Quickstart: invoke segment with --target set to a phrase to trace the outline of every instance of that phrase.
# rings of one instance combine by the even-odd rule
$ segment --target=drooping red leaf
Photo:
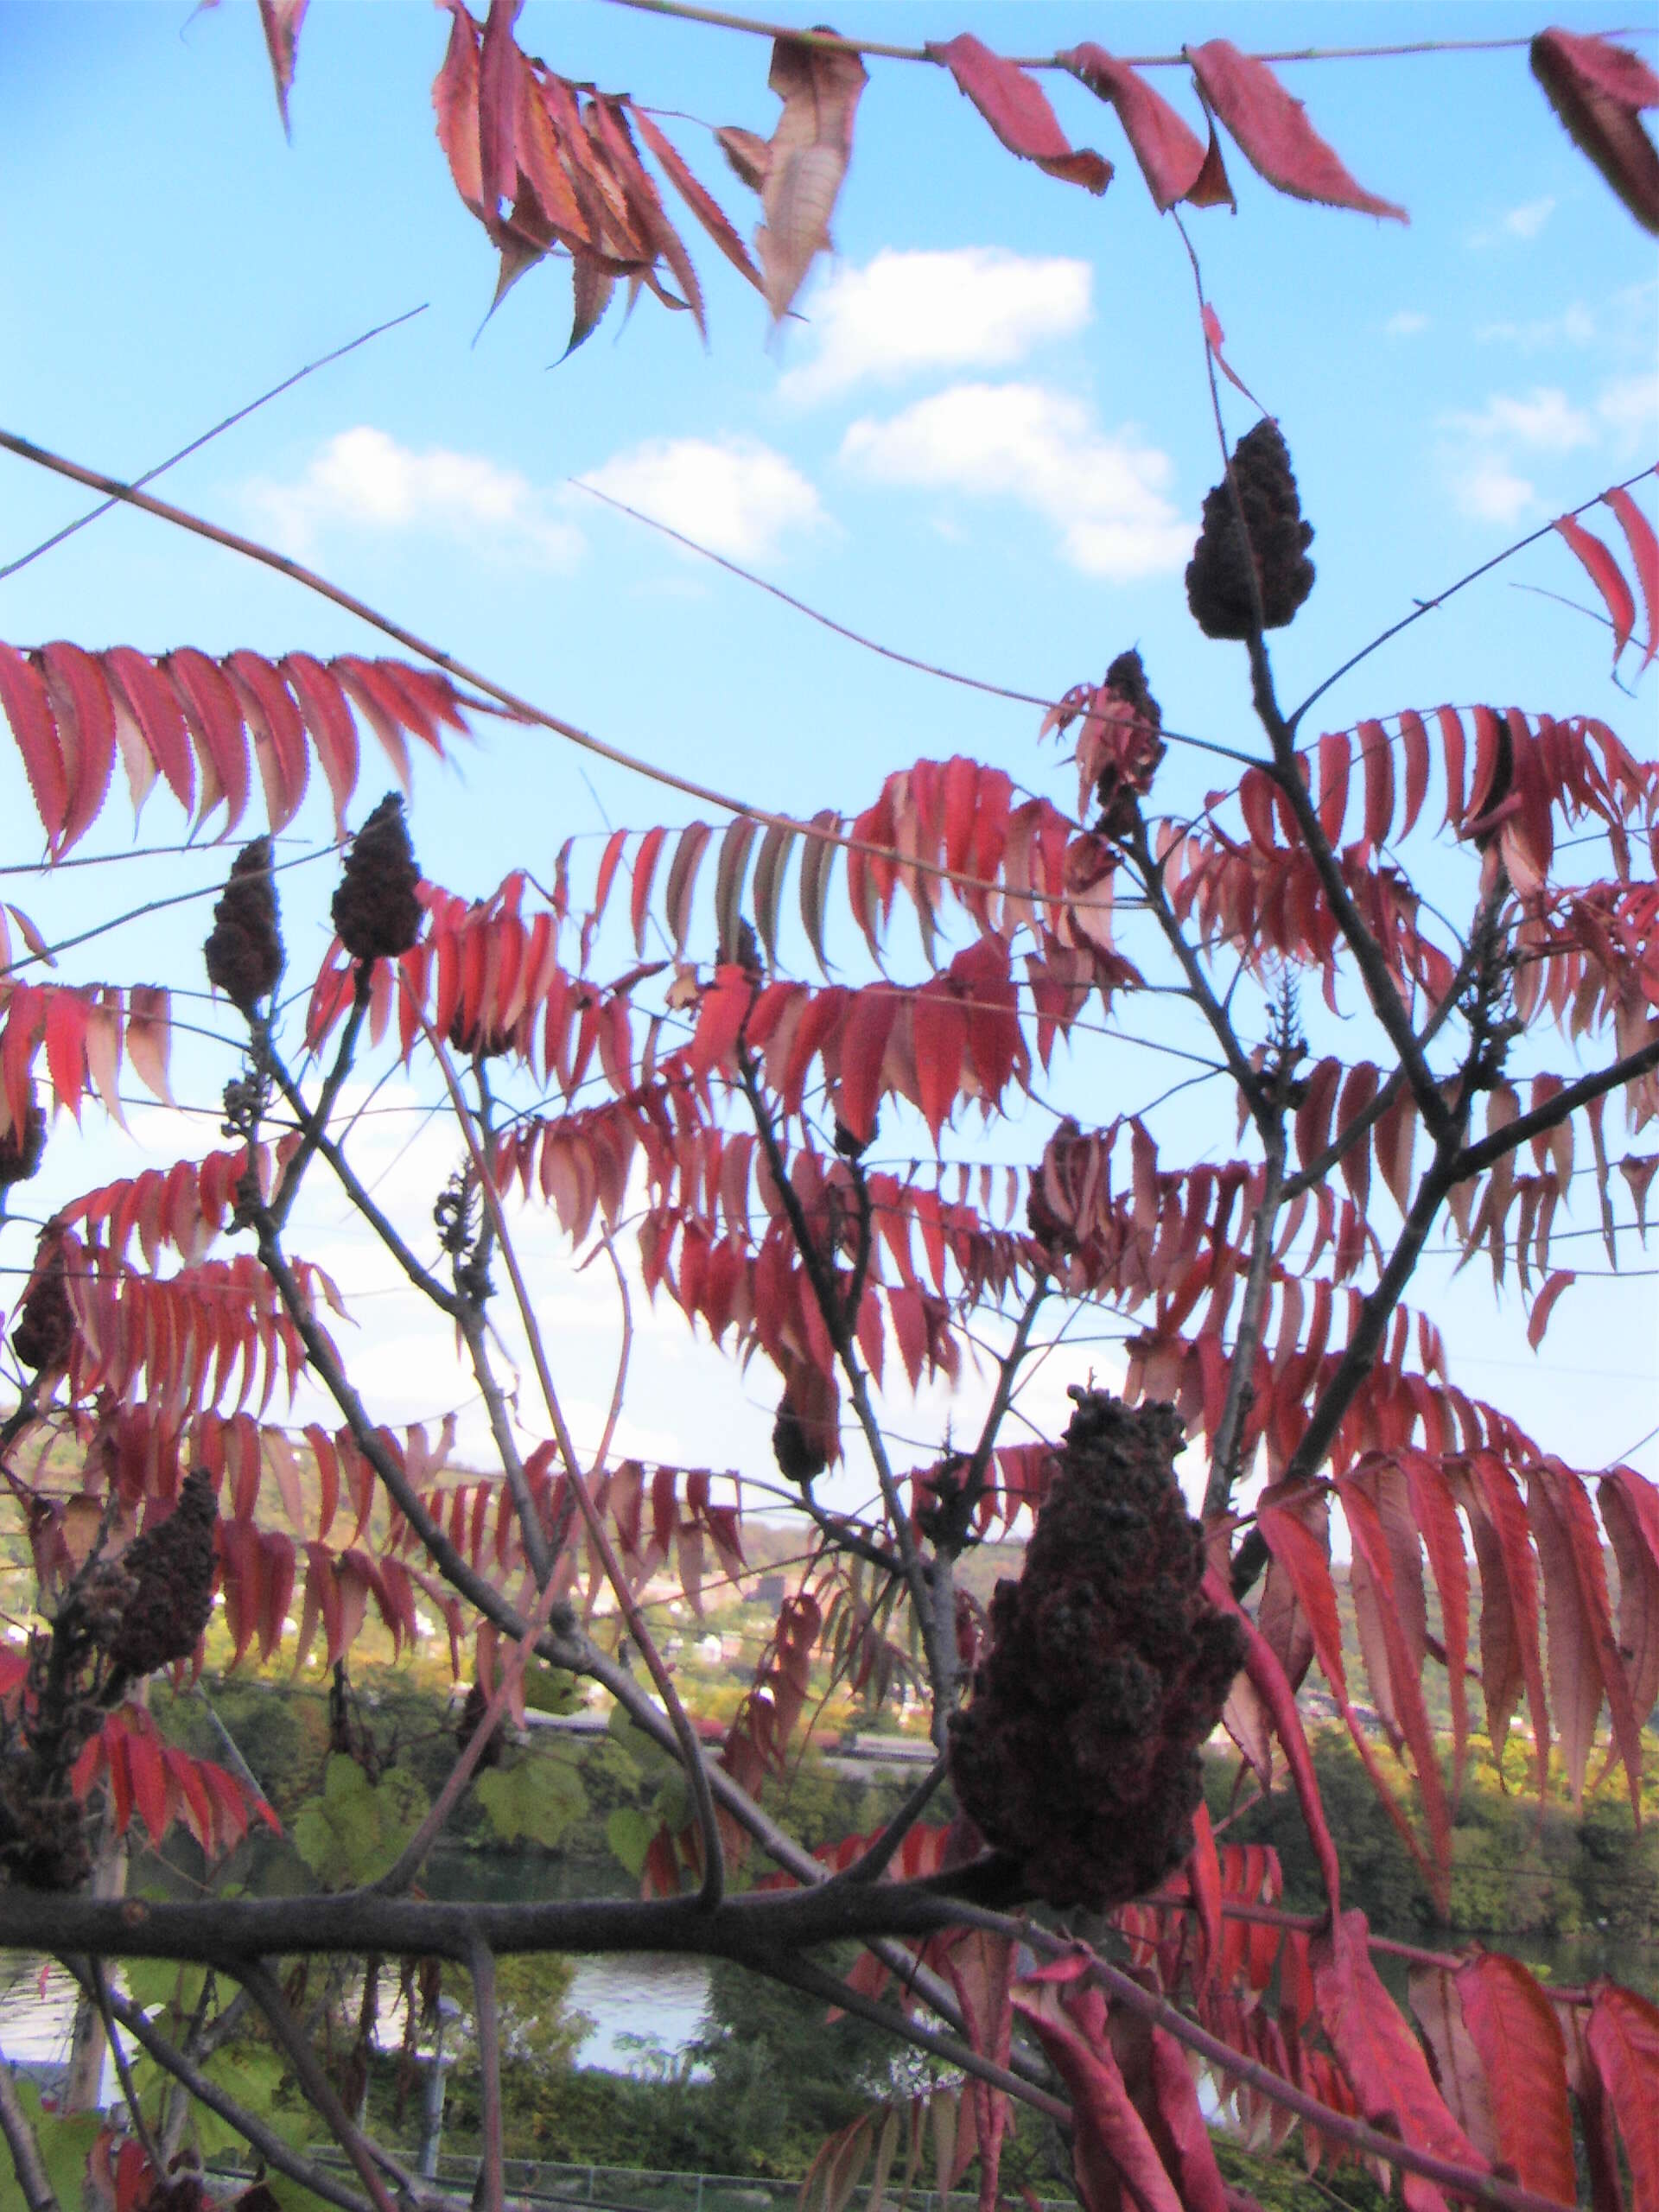
[[[289,99],[296,67],[297,42],[309,0],[259,0],[259,12],[268,51],[281,118],[285,133],[290,132]]]
[[[1058,178],[1078,184],[1095,194],[1103,193],[1113,175],[1112,164],[1090,149],[1073,149],[1061,129],[1046,97],[1034,79],[1013,63],[995,54],[972,34],[965,33],[944,44],[927,47],[928,58],[950,68],[962,92],[971,99],[1005,148]]]
[[[756,239],[769,304],[776,320],[786,314],[815,257],[830,246],[829,222],[851,155],[855,111],[868,75],[857,54],[850,50],[822,48],[789,36],[775,41],[768,82],[785,106],[768,145],[760,187],[766,221]]]
[[[1376,1502],[1357,1479],[1338,1478],[1337,1485],[1354,1546],[1355,1596],[1366,1583],[1378,1600],[1376,1623],[1386,1667],[1387,1700],[1396,1717],[1399,1730],[1410,1751],[1429,1831],[1430,1847],[1444,1903],[1448,1900],[1452,1847],[1451,1816],[1438,1762],[1437,1750],[1422,1692],[1418,1660],[1408,1645],[1404,1630],[1404,1592],[1398,1586],[1382,1515]]]
[[[1531,1349],[1536,1351],[1541,1344],[1554,1306],[1560,1295],[1577,1281],[1575,1272],[1568,1268],[1553,1272],[1534,1301],[1527,1331],[1528,1341]]]
[[[40,658],[55,720],[67,788],[67,803],[57,844],[60,854],[76,843],[101,809],[108,790],[116,750],[115,714],[103,671],[92,657],[70,644],[58,641],[41,646]]]
[[[450,35],[445,57],[431,91],[437,134],[458,193],[469,209],[482,220],[484,211],[479,122],[479,29],[464,0],[444,0],[451,13]]]
[[[1642,593],[1649,636],[1641,665],[1643,671],[1659,652],[1659,537],[1626,488],[1618,486],[1604,493],[1604,501],[1617,515],[1625,535]]]
[[[737,232],[715,200],[689,168],[681,155],[645,111],[630,103],[630,112],[650,149],[713,241],[740,271],[756,289],[765,291],[765,282]]]
[[[1089,88],[1115,108],[1157,207],[1164,213],[1181,200],[1202,207],[1235,204],[1213,129],[1206,148],[1179,115],[1138,73],[1090,41],[1058,56]]]
[[[1601,1479],[1597,1491],[1602,1518],[1618,1565],[1619,1586],[1618,1643],[1630,1687],[1632,1708],[1638,1719],[1645,1721],[1659,1696],[1659,1489],[1631,1470],[1620,1466]]]
[[[1339,1908],[1340,1866],[1324,1810],[1309,1748],[1292,1688],[1279,1659],[1251,1619],[1234,1600],[1228,1582],[1213,1566],[1205,1571],[1205,1587],[1211,1603],[1231,1613],[1242,1624],[1246,1641],[1245,1674],[1265,1708],[1286,1755],[1332,1911]]]
[[[1456,1974],[1456,1987],[1470,2037],[1480,2058],[1499,2155],[1523,2186],[1570,2207],[1576,2200],[1576,2181],[1564,2041],[1555,2012],[1541,1986],[1517,1960],[1484,1953],[1468,1961]]]
[[[1416,1962],[1409,1968],[1409,2005],[1430,2050],[1437,2085],[1458,2123],[1484,2157],[1493,2160],[1498,2154],[1498,2145],[1484,2069],[1465,2020],[1453,1967]]]
[[[1217,365],[1229,382],[1265,415],[1267,410],[1227,360],[1224,353],[1225,333],[1213,306],[1206,300],[1202,306],[1201,322],[1207,346]]]
[[[1528,1471],[1528,1494],[1532,1530],[1542,1573],[1548,1629],[1548,1650],[1552,1701],[1575,1805],[1580,1804],[1589,1750],[1604,1694],[1610,1707],[1615,1742],[1626,1769],[1632,1804],[1639,1823],[1642,1751],[1639,1728],[1611,1621],[1600,1535],[1585,1483],[1557,1462],[1541,1461]]]
[[[1367,2120],[1417,2147],[1483,2172],[1490,2169],[1459,2125],[1434,2084],[1421,2046],[1376,1974],[1370,1952],[1368,1923],[1363,1912],[1351,1909],[1313,1936],[1310,1944],[1310,1961],[1319,2018]],[[1402,2176],[1405,2202],[1415,2212],[1445,2212],[1445,2200],[1438,2188],[1408,2171]]]
[[[0,700],[22,755],[32,794],[49,842],[55,841],[62,828],[69,800],[65,764],[44,683],[32,662],[9,645],[0,644]]]
[[[1407,211],[1359,188],[1333,150],[1309,125],[1301,103],[1288,94],[1266,64],[1242,54],[1226,40],[1216,40],[1185,52],[1207,105],[1221,119],[1257,172],[1280,190],[1305,200],[1407,221]]]
[[[1037,2037],[1069,2094],[1074,2113],[1073,2172],[1085,2212],[1119,2212],[1126,2188],[1139,2212],[1184,2212],[1179,2197],[1128,2092],[1106,2032],[1106,2005],[1098,1990],[1076,1980],[1078,1967],[1065,1961],[1015,1987],[1014,2005]],[[1065,1988],[1061,1979],[1069,1967],[1072,1987]]]
[[[1630,2167],[1635,2212],[1659,2212],[1659,2097],[1654,2088],[1659,2078],[1659,2009],[1631,1991],[1604,1980],[1596,1986],[1586,2039],[1588,2050],[1616,2119]]]
[[[1551,28],[1533,38],[1531,69],[1573,141],[1599,169],[1631,214],[1647,231],[1659,232],[1659,156],[1639,118],[1642,111],[1659,104],[1659,77],[1635,54],[1600,38]]]
[[[1554,525],[1580,561],[1603,598],[1614,631],[1614,658],[1616,663],[1634,629],[1636,613],[1634,596],[1621,569],[1605,543],[1569,515],[1558,518]]]

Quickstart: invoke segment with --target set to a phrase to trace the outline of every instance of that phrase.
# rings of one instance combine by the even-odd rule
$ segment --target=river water
[[[566,2003],[594,2023],[575,2055],[578,2065],[616,2072],[649,2071],[655,2062],[676,2057],[697,2035],[708,1993],[709,1968],[705,1961],[649,1955],[592,1956],[578,1961]],[[75,1985],[60,1967],[38,1956],[0,1951],[0,2051],[8,2062],[39,2065],[60,2064],[67,2058],[76,1993]]]

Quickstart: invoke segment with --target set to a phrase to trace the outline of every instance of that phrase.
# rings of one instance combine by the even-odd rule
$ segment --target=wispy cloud
[[[1383,326],[1386,335],[1396,338],[1419,335],[1430,327],[1431,319],[1427,314],[1420,310],[1399,310],[1389,316]]]
[[[1474,232],[1468,240],[1472,248],[1485,248],[1506,240],[1530,241],[1540,234],[1558,205],[1554,196],[1545,195],[1504,210],[1492,225]]]
[[[1649,372],[1614,378],[1602,388],[1596,403],[1596,412],[1622,452],[1631,452],[1659,433],[1659,381]]]
[[[1166,493],[1173,473],[1168,457],[1126,430],[1106,433],[1085,403],[1039,385],[957,384],[885,421],[864,418],[849,427],[842,447],[842,460],[878,481],[1014,501],[1056,526],[1064,558],[1087,573],[1121,581],[1169,571],[1190,557],[1194,527],[1179,516]]]
[[[1541,386],[1526,394],[1495,393],[1478,409],[1443,416],[1443,458],[1455,502],[1461,511],[1478,520],[1510,524],[1543,503],[1532,475],[1566,457],[1603,448],[1630,451],[1659,424],[1659,395],[1649,375],[1637,375],[1605,382],[1596,398],[1579,404],[1556,386]]]
[[[1522,321],[1499,321],[1478,327],[1475,336],[1482,342],[1504,344],[1527,353],[1553,349],[1564,345],[1584,348],[1596,341],[1598,327],[1593,314],[1581,302],[1574,302],[1558,315]]]
[[[1090,321],[1092,271],[1082,260],[1027,257],[1000,248],[971,247],[942,251],[881,251],[868,265],[839,269],[814,302],[810,319],[814,349],[808,359],[785,374],[779,387],[786,397],[816,401],[868,380],[893,381],[922,372],[1008,366],[1023,360],[1043,342],[1075,334]]]
[[[1506,234],[1524,240],[1529,240],[1539,234],[1553,213],[1556,205],[1555,198],[1547,195],[1508,209],[1502,218],[1502,228]]]
[[[1503,461],[1489,456],[1465,463],[1454,477],[1454,492],[1459,509],[1473,519],[1511,524],[1536,503],[1536,489],[1530,480],[1517,474]]]
[[[1594,418],[1555,387],[1538,387],[1528,395],[1494,394],[1481,410],[1448,416],[1445,427],[1468,439],[1482,442],[1498,442],[1535,451],[1564,453],[1595,444],[1598,433]]]
[[[280,543],[296,553],[310,551],[322,533],[345,530],[393,534],[441,533],[461,538],[473,548],[562,571],[573,567],[584,546],[581,533],[526,477],[482,455],[442,448],[412,450],[376,427],[360,425],[334,436],[314,456],[299,477],[287,483],[261,478],[246,486],[245,496]]]
[[[588,475],[594,487],[717,551],[742,561],[773,555],[786,535],[813,528],[824,519],[816,488],[782,454],[752,437],[731,436],[715,442],[696,439],[653,440],[622,453]]]

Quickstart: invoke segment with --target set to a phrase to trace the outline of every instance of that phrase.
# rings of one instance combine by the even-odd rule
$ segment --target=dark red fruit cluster
[[[127,1548],[117,1564],[131,1583],[132,1595],[107,1650],[111,1664],[121,1680],[137,1680],[191,1656],[211,1617],[216,1562],[217,1506],[212,1478],[199,1468],[186,1475],[172,1514],[147,1529]]]
[[[780,1471],[791,1482],[806,1484],[823,1472],[838,1452],[838,1394],[834,1379],[803,1359],[792,1363],[777,1411],[772,1434],[773,1451]]]
[[[1162,711],[1150,693],[1140,653],[1132,648],[1118,655],[1109,664],[1103,686],[1095,697],[1085,733],[1095,733],[1096,795],[1102,811],[1097,827],[1111,836],[1126,836],[1133,831],[1141,800],[1147,793],[1166,749],[1160,734]]]
[[[60,1243],[41,1255],[33,1280],[22,1303],[21,1315],[12,1335],[12,1347],[21,1364],[40,1372],[56,1370],[66,1365],[74,1342],[77,1322],[67,1287],[66,1257]]]
[[[245,1014],[251,1014],[257,1002],[274,989],[285,965],[272,875],[272,849],[270,838],[263,836],[246,845],[233,861],[225,891],[215,906],[213,925],[204,948],[207,976],[213,988],[223,992]]]
[[[1214,1727],[1243,1655],[1239,1628],[1203,1594],[1203,1543],[1173,1473],[1184,1429],[1174,1408],[1159,1402],[1130,1408],[1105,1394],[1072,1389],[1077,1406],[1019,1582],[1000,1582],[990,1607],[990,1651],[975,1675],[973,1701],[951,1722],[950,1771],[960,1802],[995,1849],[1019,1866],[1026,1893],[1059,1905],[1105,1909],[1144,1893],[1192,1848],[1191,1821],[1200,1796],[1199,1749]]]
[[[421,878],[406,828],[403,798],[392,792],[374,809],[353,838],[332,905],[332,917],[343,948],[355,960],[369,963],[382,957],[396,958],[412,947],[419,934],[423,912],[416,892]]]
[[[28,1109],[22,1125],[9,1127],[0,1140],[0,1190],[32,1179],[38,1171],[44,1148],[46,1120],[33,1084],[29,1084]]]
[[[1316,572],[1306,552],[1314,531],[1302,518],[1298,491],[1287,447],[1276,424],[1266,417],[1238,442],[1230,467],[1249,539],[1240,532],[1232,486],[1225,480],[1205,496],[1201,531],[1185,578],[1190,609],[1205,634],[1214,639],[1246,639],[1256,632],[1258,617],[1251,576],[1252,556],[1261,597],[1261,627],[1269,629],[1287,626],[1310,594]]]

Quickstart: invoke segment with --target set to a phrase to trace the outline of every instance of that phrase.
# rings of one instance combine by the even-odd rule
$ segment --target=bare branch
[[[1578,1109],[1659,1068],[1659,1036],[1648,1044],[1603,1070],[1567,1087],[1547,1102],[1484,1138],[1463,1147],[1450,1162],[1448,1185],[1465,1180],[1534,1137],[1558,1126]]]
[[[236,2130],[270,2167],[303,2185],[344,2212],[369,2212],[368,2202],[321,2167],[302,2157],[265,2122],[238,2104],[190,2058],[154,2027],[142,2010],[113,1991],[110,1993],[111,2012],[159,2067],[174,2077],[192,2096]]]
[[[474,1990],[481,2081],[481,2115],[482,2155],[479,2181],[483,2197],[479,2212],[504,2212],[503,2150],[499,2034],[494,1957],[487,1945],[480,1942],[470,1952],[467,1963]]]
[[[335,2136],[360,2178],[378,2212],[398,2212],[383,2179],[380,2168],[392,2166],[385,2153],[372,2144],[349,2116],[267,1967],[262,1964],[241,1964],[235,1970],[264,2016],[289,2060],[304,2094]],[[396,2169],[400,2183],[409,2178]]]
[[[60,2202],[52,2186],[32,2126],[17,2096],[10,2066],[0,2053],[0,2134],[5,2139],[27,2212],[61,2212]]]

